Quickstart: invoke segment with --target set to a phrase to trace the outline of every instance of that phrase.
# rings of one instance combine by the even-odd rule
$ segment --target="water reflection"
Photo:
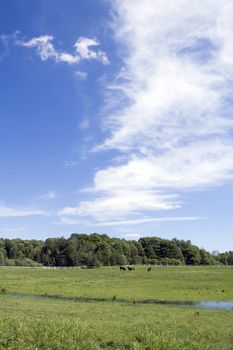
[[[233,302],[227,301],[202,301],[204,302],[199,302],[196,304],[198,307],[210,309],[218,309],[229,310],[233,310]]]

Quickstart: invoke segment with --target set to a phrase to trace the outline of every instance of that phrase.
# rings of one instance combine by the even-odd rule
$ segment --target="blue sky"
[[[230,0],[188,2],[181,0],[117,0],[113,2],[105,0],[49,0],[2,0],[0,4],[0,163],[0,230],[2,237],[44,239],[48,237],[67,236],[74,232],[97,232],[128,239],[136,239],[142,236],[153,235],[169,238],[189,239],[194,243],[209,250],[233,250],[232,226],[233,178],[232,100],[233,76],[233,5]]]

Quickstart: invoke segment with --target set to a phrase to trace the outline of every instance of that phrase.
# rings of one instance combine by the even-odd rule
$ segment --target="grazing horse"
[[[136,269],[133,267],[127,266],[127,269],[130,271],[134,271]]]
[[[126,268],[123,266],[119,266],[120,270],[126,271]]]
[[[151,271],[152,268],[150,266],[147,271],[149,271],[147,272]]]

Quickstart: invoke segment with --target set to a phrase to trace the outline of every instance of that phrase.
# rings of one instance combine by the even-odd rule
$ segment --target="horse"
[[[130,271],[134,271],[136,269],[133,267],[127,266],[127,269]]]
[[[150,266],[147,271],[149,271],[147,272],[151,271],[152,268]]]
[[[123,266],[119,266],[120,270],[126,271],[126,268]]]

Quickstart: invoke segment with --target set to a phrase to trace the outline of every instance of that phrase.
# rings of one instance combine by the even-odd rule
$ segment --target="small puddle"
[[[196,303],[196,306],[207,309],[216,309],[229,310],[233,310],[233,302],[221,301],[204,301]]]
[[[172,300],[147,299],[143,299],[133,300],[123,299],[115,297],[111,298],[86,297],[78,296],[67,296],[59,295],[37,294],[22,293],[12,292],[8,292],[7,295],[18,297],[29,297],[43,299],[52,299],[68,301],[83,302],[116,302],[136,304],[151,304],[168,305],[185,306],[194,307],[198,307],[206,309],[229,310],[233,310],[233,301],[204,301],[196,302],[192,301]]]

